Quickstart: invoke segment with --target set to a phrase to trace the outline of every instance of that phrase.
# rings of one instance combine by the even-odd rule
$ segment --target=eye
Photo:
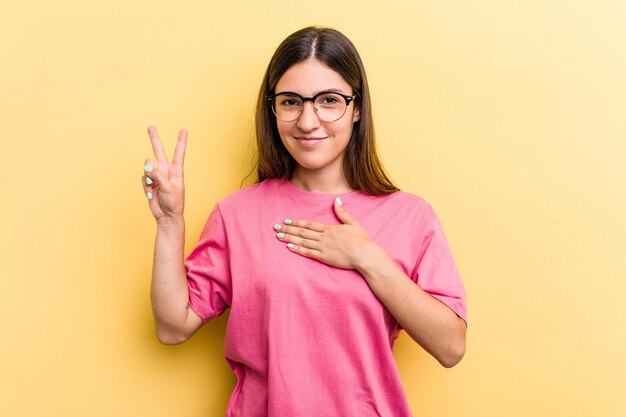
[[[299,107],[301,106],[301,102],[297,97],[291,96],[280,96],[278,102],[278,104],[282,107]]]
[[[326,107],[333,106],[343,103],[341,97],[335,94],[328,94],[318,97],[317,102],[318,104]]]

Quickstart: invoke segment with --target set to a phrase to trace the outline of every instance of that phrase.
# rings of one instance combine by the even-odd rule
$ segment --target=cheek
[[[346,136],[348,141],[350,139],[352,135],[355,128],[354,124],[349,118],[346,122],[346,124],[342,126],[342,134]]]
[[[283,141],[285,137],[289,135],[293,129],[289,124],[282,122],[278,122],[277,124],[277,128],[279,135]]]

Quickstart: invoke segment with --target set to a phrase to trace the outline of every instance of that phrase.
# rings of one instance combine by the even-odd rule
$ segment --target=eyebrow
[[[329,88],[331,89],[326,89],[318,91],[312,94],[311,98],[312,97],[319,94],[324,93],[328,93],[332,92],[339,93],[347,95],[351,95],[337,88]],[[293,91],[281,91],[279,92],[274,93],[277,94],[289,94],[287,93],[296,94],[305,97],[300,94]]]

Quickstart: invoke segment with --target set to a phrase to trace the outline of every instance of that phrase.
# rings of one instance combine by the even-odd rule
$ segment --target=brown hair
[[[259,94],[256,112],[256,132],[258,152],[257,161],[258,182],[271,178],[290,179],[296,166],[296,162],[283,145],[278,132],[275,117],[267,103],[266,96],[274,93],[274,89],[282,75],[293,65],[312,58],[319,60],[342,76],[352,88],[355,95],[355,106],[360,106],[360,120],[354,123],[351,137],[344,155],[344,174],[351,187],[371,195],[383,195],[392,193],[399,190],[387,176],[376,152],[374,131],[369,90],[365,73],[359,54],[351,41],[337,30],[320,27],[307,27],[292,34],[281,43],[275,52],[265,73]]]

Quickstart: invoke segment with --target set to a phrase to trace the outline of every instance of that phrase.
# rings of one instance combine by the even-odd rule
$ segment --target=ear
[[[355,105],[353,115],[353,123],[355,123],[359,121],[361,117],[361,107]]]

